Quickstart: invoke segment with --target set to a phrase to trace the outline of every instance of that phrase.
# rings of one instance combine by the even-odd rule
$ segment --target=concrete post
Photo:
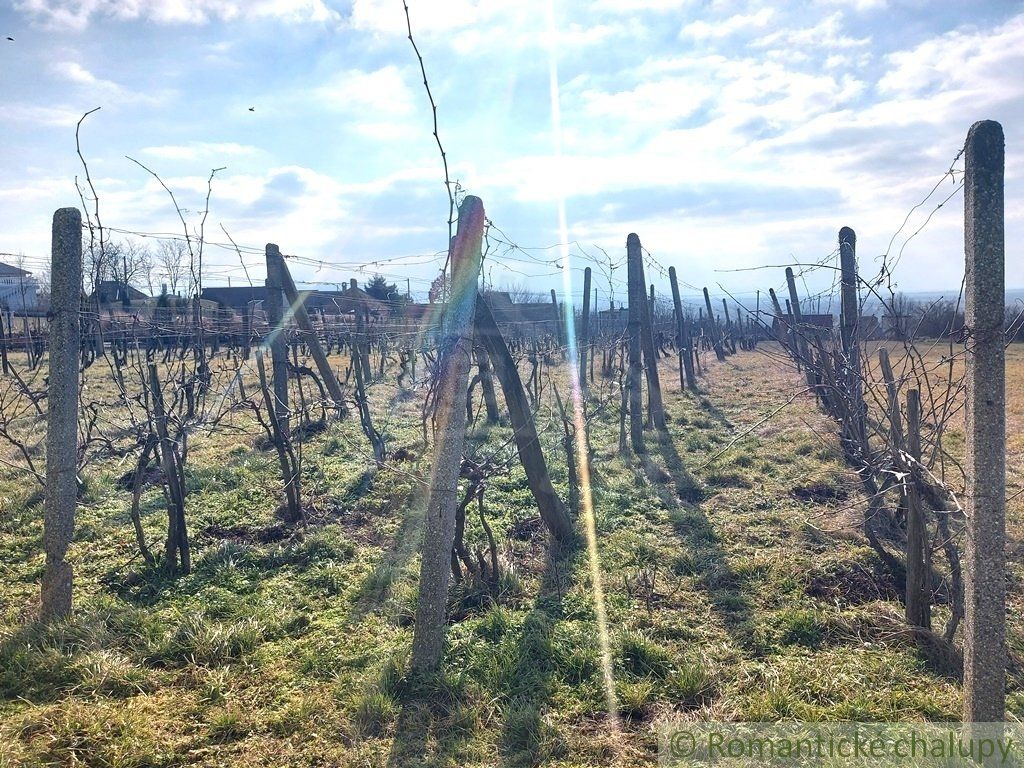
[[[73,568],[65,559],[72,539],[77,498],[77,469],[79,381],[80,321],[82,274],[82,233],[81,212],[76,208],[61,208],[54,213],[52,225],[51,270],[51,306],[45,489],[43,542],[46,558],[41,591],[41,619],[45,621],[68,616],[72,607]]]
[[[805,331],[802,327],[802,313],[793,270],[788,266],[785,271],[790,300],[788,306],[792,319],[792,328],[794,335],[793,343],[794,349],[798,354],[798,359],[804,362],[806,380],[809,387],[813,390],[815,386],[814,374],[809,352]]]
[[[440,370],[436,397],[437,429],[431,483],[427,507],[411,664],[414,671],[423,673],[435,670],[442,658],[452,546],[454,542],[456,509],[466,421],[465,403],[472,352],[473,321],[477,300],[477,286],[482,256],[482,241],[485,216],[482,200],[474,196],[467,196],[460,207],[457,233],[451,251],[452,288],[445,333],[441,348]]]
[[[1005,425],[1004,246],[1004,139],[1001,125],[990,120],[973,124],[967,137],[965,155],[965,228],[966,282],[965,329],[969,333],[966,358],[966,478],[965,511],[967,519],[964,648],[964,722],[995,722],[1004,720],[1007,651],[1005,621]]]
[[[918,465],[921,459],[921,410],[919,390],[910,388],[907,393],[907,450],[914,463],[910,468],[910,475],[906,480],[904,499],[907,518],[906,526],[907,536],[906,559],[906,591],[905,614],[907,622],[912,625],[930,629],[931,625],[929,568],[927,528],[916,479],[919,475]]]
[[[267,314],[269,338],[272,360],[272,372],[274,395],[277,416],[283,433],[287,436],[290,432],[289,421],[288,366],[283,303],[283,289],[279,266],[284,261],[277,244],[267,243],[265,250],[267,275],[265,284],[267,291],[264,308]]]
[[[566,344],[566,335],[563,329],[564,324],[559,307],[556,290],[552,288],[550,292],[556,333],[555,333],[557,345],[564,347]]]
[[[707,322],[708,332],[712,342],[717,358],[721,361],[725,361],[725,354],[712,308],[708,289],[705,287],[703,291],[707,313]]]
[[[858,276],[856,261],[856,235],[853,229],[844,226],[839,233],[839,243],[841,270],[841,342],[846,364],[846,385],[851,408],[851,436],[858,444],[866,445],[866,411],[861,374],[860,347],[858,336],[859,316],[859,307],[857,291]]]
[[[653,319],[653,285],[651,285],[650,299],[646,300],[644,289],[645,277],[641,250],[638,238],[634,252],[628,252],[627,257],[632,253],[636,261],[636,270],[640,286],[638,290],[641,302],[641,341],[646,378],[648,386],[648,404],[652,424],[658,431],[667,431],[667,423],[664,410],[658,367],[658,357],[654,340]]]
[[[296,319],[307,340],[307,345],[319,371],[324,384],[334,402],[340,416],[346,415],[347,411],[342,390],[336,374],[330,365],[317,337],[315,328],[310,319],[285,262],[278,251],[273,257],[277,264],[277,274],[286,298],[292,308]]]
[[[572,536],[572,524],[567,512],[553,487],[537,432],[532,411],[514,360],[486,302],[481,300],[476,308],[475,331],[479,336],[494,367],[495,374],[502,388],[519,457],[527,478],[527,483],[536,501],[541,518],[556,541],[566,541]]]
[[[584,284],[582,313],[580,321],[580,331],[578,345],[579,373],[579,382],[582,393],[587,391],[587,363],[590,339],[590,295],[592,272],[591,267],[586,267],[584,274]]]
[[[669,276],[677,327],[680,363],[680,380],[681,388],[685,386],[691,390],[696,390],[696,383],[694,373],[692,343],[683,311],[676,270],[674,267],[669,267]]]
[[[640,241],[636,234],[631,233],[627,239],[628,332],[628,371],[626,381],[628,396],[630,423],[630,443],[633,451],[639,454],[645,451],[643,438],[642,375],[641,319],[646,299],[644,294],[642,277],[637,272],[637,265],[640,261]]]

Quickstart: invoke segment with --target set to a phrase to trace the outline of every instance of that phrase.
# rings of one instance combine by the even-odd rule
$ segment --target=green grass
[[[304,483],[313,511],[309,529],[284,530],[274,513],[279,500],[274,456],[254,449],[243,428],[194,439],[188,467],[189,523],[195,548],[193,573],[175,577],[134,557],[127,495],[112,482],[124,469],[112,458],[91,464],[71,556],[77,573],[75,617],[44,628],[31,622],[42,565],[39,496],[13,476],[0,481],[0,766],[78,764],[101,766],[250,765],[640,766],[656,764],[653,727],[664,718],[743,719],[942,719],[960,713],[959,685],[930,668],[913,644],[888,632],[901,605],[856,531],[856,495],[806,497],[793,489],[851,489],[853,480],[813,403],[798,401],[766,428],[732,440],[778,405],[775,393],[796,379],[759,354],[743,354],[712,367],[699,398],[664,383],[671,430],[666,440],[646,432],[649,454],[641,460],[618,453],[617,392],[593,386],[611,404],[591,425],[594,507],[619,732],[612,731],[586,542],[549,552],[519,463],[488,484],[487,516],[499,540],[503,575],[497,593],[469,580],[452,588],[446,662],[431,679],[414,679],[407,671],[418,576],[418,541],[431,454],[419,445],[419,397],[396,397],[390,382],[370,387],[371,404],[394,446],[410,446],[414,460],[371,470],[357,421],[334,422],[304,443]],[[507,424],[475,432],[467,451],[514,453]],[[565,497],[567,476],[557,427],[540,434],[557,490]],[[156,550],[167,519],[158,490],[143,496],[143,526]],[[466,522],[470,548],[486,542],[474,510]],[[1024,713],[1024,698],[1013,681],[1010,710]]]

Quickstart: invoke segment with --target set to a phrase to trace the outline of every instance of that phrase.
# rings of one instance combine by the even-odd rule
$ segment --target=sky
[[[482,199],[492,226],[484,268],[486,284],[560,290],[566,257],[578,302],[583,266],[593,265],[600,298],[624,299],[625,236],[636,231],[649,254],[648,279],[668,291],[663,269],[675,265],[687,296],[704,285],[742,297],[782,283],[784,264],[834,263],[837,232],[845,224],[857,230],[861,274],[875,274],[886,252],[896,288],[905,291],[955,290],[963,274],[962,158],[955,160],[973,121],[1000,120],[1006,135],[1007,286],[1024,287],[1020,245],[1024,223],[1024,2],[811,1],[782,4],[716,0],[408,0],[414,37],[424,60],[452,182]],[[444,261],[449,203],[430,108],[399,0],[15,0],[0,6],[0,254],[21,254],[34,272],[47,263],[52,210],[80,203],[75,185],[83,170],[75,149],[75,125],[87,110],[80,135],[105,226],[132,232],[183,233],[167,191],[131,157],[158,174],[174,194],[192,231],[199,227],[211,170],[216,167],[205,228],[205,285],[263,281],[262,245],[279,243],[299,284],[364,281],[377,272],[422,297]],[[809,293],[830,286],[835,272],[827,268],[805,272]],[[559,201],[564,200],[568,247],[560,247]],[[224,230],[244,249],[241,255],[226,247]],[[552,88],[561,120],[555,132]]]

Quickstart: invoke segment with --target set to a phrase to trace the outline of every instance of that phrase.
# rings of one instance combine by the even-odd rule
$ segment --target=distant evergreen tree
[[[378,274],[373,277],[366,286],[365,290],[368,295],[382,301],[394,301],[398,300],[399,296],[396,284],[389,284],[385,278]]]

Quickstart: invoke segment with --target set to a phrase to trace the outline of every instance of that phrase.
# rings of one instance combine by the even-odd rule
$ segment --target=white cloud
[[[693,38],[698,40],[717,39],[728,37],[742,30],[765,27],[775,14],[774,10],[770,8],[764,8],[752,14],[738,14],[717,22],[709,22],[702,20],[698,20],[684,26],[680,36]]]
[[[5,120],[12,123],[27,124],[37,126],[66,128],[74,126],[82,116],[82,112],[73,108],[62,106],[55,107],[21,103],[5,104],[3,115]]]
[[[61,195],[66,195],[73,190],[72,184],[67,178],[43,177],[28,183],[20,183],[13,186],[0,186],[0,200],[18,203],[45,201],[54,199]]]
[[[616,13],[630,13],[638,11],[653,11],[657,12],[672,11],[678,11],[682,7],[689,4],[686,0],[595,0],[593,7],[598,10],[608,11]]]
[[[414,34],[447,31],[475,26],[484,22],[504,8],[516,8],[516,3],[511,0],[496,0],[489,2],[482,0],[409,0],[409,14]],[[401,3],[390,0],[355,0],[352,7],[351,23],[355,29],[393,35],[407,35],[407,22]]]
[[[60,61],[52,64],[51,69],[57,76],[74,84],[82,87],[90,93],[110,97],[123,96],[125,92],[121,86],[110,80],[99,78],[76,61]]]
[[[857,12],[865,12],[884,9],[888,7],[888,0],[816,0],[817,3],[824,6],[829,6],[852,9]]]
[[[340,15],[321,0],[257,0],[253,2],[242,0],[18,0],[15,8],[51,26],[81,30],[85,29],[94,18],[111,18],[121,20],[144,20],[164,24],[205,24],[213,20],[228,21],[239,19],[273,19],[291,23],[340,21]]]
[[[714,94],[714,86],[689,78],[674,77],[640,83],[634,89],[611,93],[594,89],[582,91],[581,98],[587,114],[596,117],[620,119],[631,124],[639,118],[645,124],[659,127],[676,120],[687,118],[699,110]]]
[[[811,27],[793,28],[784,28],[771,33],[753,42],[754,47],[810,48],[833,51],[838,48],[860,48],[870,45],[871,38],[852,38],[842,33],[843,15],[837,11]]]
[[[153,89],[146,92],[133,91],[111,80],[99,77],[77,61],[57,61],[50,65],[51,71],[58,77],[73,84],[81,93],[103,106],[110,106],[129,103],[140,103],[153,105],[162,103],[174,93],[167,89]]]
[[[361,118],[368,118],[367,123],[379,123],[381,117],[394,118],[406,116],[412,113],[414,109],[412,90],[407,85],[400,69],[394,65],[388,65],[377,70],[369,71],[354,69],[339,73],[326,83],[313,89],[311,95],[322,108],[353,114]]]
[[[1024,15],[1019,15],[993,30],[959,29],[926,41],[909,50],[890,54],[887,58],[890,68],[878,85],[882,92],[895,98],[907,98],[923,94],[955,90],[969,93],[988,102],[993,103],[1017,97],[1024,93],[1024,80],[1019,76],[1024,69]]]

